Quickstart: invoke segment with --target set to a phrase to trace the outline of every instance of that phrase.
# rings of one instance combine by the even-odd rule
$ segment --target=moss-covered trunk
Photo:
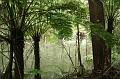
[[[23,56],[24,42],[24,34],[22,30],[17,28],[14,28],[12,31],[12,35],[11,33],[13,40],[12,38],[13,42],[13,49],[15,62],[15,66],[14,73],[15,79],[23,79],[24,77],[24,60]]]
[[[35,70],[39,71],[38,72],[35,76],[35,78],[33,79],[41,79],[41,76],[39,72],[40,70],[40,53],[39,55],[40,50],[39,45],[40,39],[40,35],[39,34],[35,34],[33,37],[34,45],[34,50],[35,62],[34,66]]]

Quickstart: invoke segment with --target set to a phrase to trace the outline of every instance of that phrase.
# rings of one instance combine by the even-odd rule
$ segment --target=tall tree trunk
[[[10,46],[10,51],[9,62],[7,66],[6,70],[3,76],[3,79],[12,79],[12,71],[13,59],[13,45],[11,41]]]
[[[13,48],[15,63],[15,68],[14,73],[15,79],[24,79],[24,60],[23,56],[24,46],[24,34],[22,30],[17,28],[15,28],[13,29],[11,34],[13,39],[12,38],[13,42]]]
[[[95,33],[92,29],[91,27],[91,29],[92,35],[91,33],[92,39],[93,55],[94,69],[94,70],[97,74],[97,71],[103,71],[104,69],[104,58],[105,48],[105,44],[103,39],[99,37],[99,35]],[[103,3],[101,1],[103,0],[88,0],[89,4],[90,17],[90,21],[93,23],[101,23],[99,24],[103,25],[101,28],[105,29],[104,28],[104,22],[105,24],[104,15]]]
[[[40,55],[39,54],[40,50],[39,52],[40,47],[39,49],[40,36],[39,34],[35,34],[33,37],[34,45],[34,49],[35,61],[35,65],[34,63],[35,70],[39,71],[40,69]],[[36,74],[34,79],[41,79],[41,77],[40,73],[38,73]]]

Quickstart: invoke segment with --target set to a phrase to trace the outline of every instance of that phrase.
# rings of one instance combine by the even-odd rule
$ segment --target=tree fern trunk
[[[24,62],[23,55],[24,41],[24,34],[20,29],[16,29],[16,28],[12,30],[12,32],[13,38],[12,36],[13,40],[12,38],[13,42],[13,48],[15,63],[15,68],[14,73],[15,79],[23,79],[24,77]]]
[[[106,46],[106,50],[105,59],[105,64],[106,68],[109,68],[111,65],[111,46]],[[108,25],[107,32],[110,32],[108,33],[112,34],[113,26],[113,21],[114,21],[113,17],[109,16],[108,21]]]
[[[39,52],[40,47],[39,49],[40,36],[39,34],[35,34],[37,35],[33,36],[34,46],[34,50],[35,62],[34,66],[35,70],[40,71],[40,55],[39,54],[40,50]],[[35,75],[35,79],[41,79],[41,77],[40,73],[38,73]]]

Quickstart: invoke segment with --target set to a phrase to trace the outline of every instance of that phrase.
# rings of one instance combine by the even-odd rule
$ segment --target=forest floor
[[[63,78],[61,79],[120,79],[120,69],[116,68],[111,68],[111,70],[106,72],[104,75],[97,75],[94,73],[87,73],[87,74],[80,76],[82,77],[77,77],[77,75],[73,74],[75,75],[70,75]]]

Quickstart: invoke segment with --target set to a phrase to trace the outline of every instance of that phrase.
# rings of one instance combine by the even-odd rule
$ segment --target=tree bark
[[[103,39],[99,37],[99,35],[92,30],[92,27],[91,29],[92,43],[93,50],[92,48],[93,52],[93,56],[94,70],[95,72],[99,71],[103,71],[104,69],[104,59],[105,47],[105,43]],[[104,14],[103,3],[101,1],[103,0],[88,0],[89,4],[90,19],[91,22],[94,23],[98,23],[102,25],[101,29],[102,27],[104,29],[105,22],[104,18]]]
[[[35,61],[35,65],[34,63],[35,70],[40,71],[40,54],[39,56],[40,49],[39,51],[40,47],[39,49],[40,36],[39,34],[35,34],[33,37],[34,45],[34,51]],[[36,74],[34,79],[41,79],[41,77],[40,73],[38,73]]]
[[[17,28],[15,28],[13,29],[11,34],[13,39],[12,38],[13,42],[13,48],[15,63],[15,68],[14,73],[15,79],[24,79],[24,60],[23,56],[24,46],[24,34],[22,30]]]

